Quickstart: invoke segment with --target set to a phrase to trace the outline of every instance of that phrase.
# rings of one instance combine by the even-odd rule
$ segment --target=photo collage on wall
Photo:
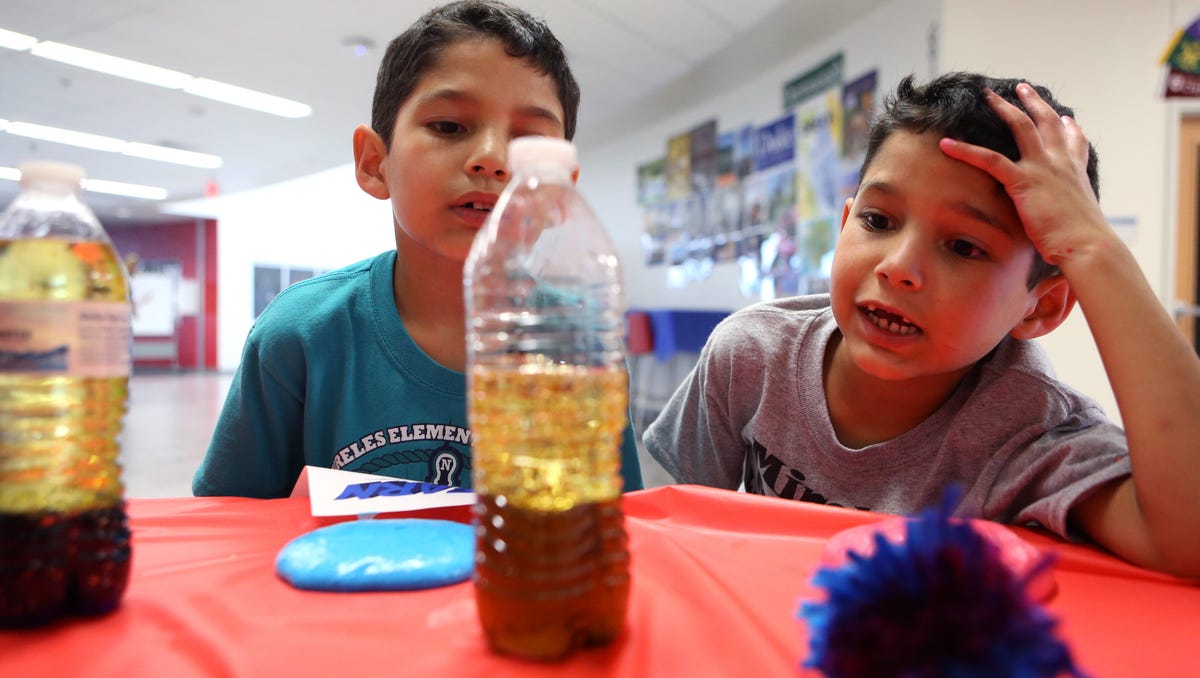
[[[714,266],[737,265],[740,292],[746,297],[768,299],[827,291],[833,247],[839,231],[843,202],[855,192],[876,92],[875,70],[847,83],[842,80],[842,54],[837,54],[783,86],[784,115],[774,121],[722,131],[712,119],[667,140],[665,155],[637,167],[638,198],[644,217],[643,250],[645,265],[666,267],[668,286],[681,287],[710,276]]]

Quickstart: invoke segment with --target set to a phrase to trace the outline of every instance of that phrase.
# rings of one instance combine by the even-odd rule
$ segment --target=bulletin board
[[[178,314],[178,297],[180,274],[179,262],[145,262],[143,269],[130,276],[132,312],[132,329],[135,337],[175,337]]]

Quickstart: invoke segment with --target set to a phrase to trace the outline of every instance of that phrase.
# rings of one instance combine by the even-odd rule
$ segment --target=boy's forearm
[[[1138,507],[1150,538],[1168,560],[1176,562],[1193,572],[1200,572],[1200,541],[1195,538],[1200,525],[1200,455],[1197,451],[1200,429],[1200,361],[1156,296],[1129,249],[1113,233],[1060,262],[1094,337],[1119,408],[1128,439]]]

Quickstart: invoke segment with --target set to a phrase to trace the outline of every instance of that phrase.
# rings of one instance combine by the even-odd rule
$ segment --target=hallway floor
[[[211,372],[165,372],[161,373],[135,373],[130,382],[130,402],[123,429],[121,458],[127,497],[158,497],[191,496],[191,477],[203,457],[233,375]]]
[[[127,496],[140,498],[190,496],[192,475],[203,457],[232,378],[232,373],[198,372],[136,373],[130,381],[130,407],[123,426],[121,458]],[[642,464],[646,487],[667,484],[671,479],[643,453]]]

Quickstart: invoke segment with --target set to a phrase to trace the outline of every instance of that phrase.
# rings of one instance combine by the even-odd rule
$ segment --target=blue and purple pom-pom
[[[940,508],[927,510],[907,523],[907,534],[901,543],[893,543],[880,533],[874,534],[875,550],[869,557],[850,552],[848,562],[839,567],[821,567],[812,582],[828,592],[824,602],[804,602],[798,614],[809,626],[810,652],[803,665],[835,678],[866,676],[981,676],[1030,677],[1083,675],[1075,666],[1068,647],[1054,635],[1055,620],[1028,594],[1028,583],[1051,563],[1048,555],[1029,573],[1018,577],[1001,561],[997,548],[963,520],[950,519],[954,497],[949,494]]]

